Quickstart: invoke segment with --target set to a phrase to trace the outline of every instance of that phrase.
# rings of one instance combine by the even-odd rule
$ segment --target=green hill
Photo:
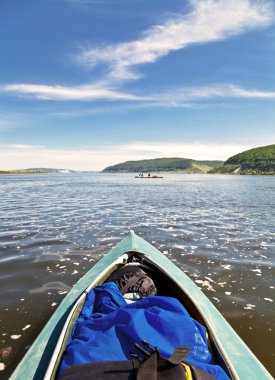
[[[238,174],[254,174],[271,175],[275,175],[275,145],[271,145],[267,146],[261,147],[251,149],[231,157],[225,161],[223,165],[215,168],[210,171],[210,173]]]
[[[136,172],[172,172],[195,173],[207,173],[211,169],[216,167],[222,164],[222,161],[198,161],[190,159],[180,158],[157,158],[155,159],[142,160],[134,161],[129,161],[111,166],[105,168],[102,172],[114,172],[112,173],[121,172]]]

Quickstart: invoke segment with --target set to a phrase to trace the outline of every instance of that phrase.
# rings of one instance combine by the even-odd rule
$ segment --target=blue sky
[[[57,167],[82,170],[100,170],[108,165],[134,159],[177,156],[198,159],[225,159],[234,154],[252,147],[275,144],[275,4],[273,0],[130,0],[25,0],[1,0],[0,8],[0,169],[13,169],[31,167]]]

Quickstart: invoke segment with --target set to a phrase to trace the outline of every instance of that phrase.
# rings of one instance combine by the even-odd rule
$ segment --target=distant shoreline
[[[47,171],[38,171],[32,170],[34,171],[28,170],[11,170],[3,171],[5,170],[0,170],[0,174],[49,174],[49,172]]]
[[[173,171],[157,171],[156,175],[183,174],[192,175],[222,175],[243,176],[247,175],[260,176],[274,176],[275,173],[243,173],[245,172],[239,173],[218,173],[211,172],[206,173],[201,172],[201,173],[183,170],[177,170]],[[68,174],[67,172],[59,172],[41,171],[19,170],[9,170],[5,171],[0,169],[0,175],[25,175],[29,174],[33,175],[38,174]],[[135,175],[139,172],[125,171],[120,172],[116,171],[101,172],[103,171],[80,171],[78,172],[69,172],[69,174],[76,173],[83,174],[91,173],[110,174],[115,174],[119,175],[130,174]],[[151,176],[156,174],[153,172],[151,172]]]

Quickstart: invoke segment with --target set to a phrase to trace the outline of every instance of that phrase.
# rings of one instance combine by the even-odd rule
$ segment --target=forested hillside
[[[223,173],[246,174],[264,174],[275,175],[275,145],[270,145],[268,146],[260,147],[251,149],[231,157],[225,161],[223,165],[215,168],[210,171],[210,173]]]

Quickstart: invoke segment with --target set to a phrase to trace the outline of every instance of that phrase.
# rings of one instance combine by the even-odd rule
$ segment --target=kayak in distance
[[[157,249],[132,231],[90,269],[75,285],[61,303],[15,370],[10,379],[59,380],[94,379],[164,379],[211,380],[216,379],[265,380],[273,378],[211,302],[190,278]]]
[[[148,179],[149,179],[164,178],[162,176],[158,176],[154,175],[155,176],[135,176],[135,178]]]
[[[137,176],[135,176],[135,178],[139,178],[144,179],[142,178],[149,179],[154,178],[152,179],[160,178],[164,178],[161,176],[155,175],[151,175],[149,172],[147,176],[144,176],[142,172]]]

